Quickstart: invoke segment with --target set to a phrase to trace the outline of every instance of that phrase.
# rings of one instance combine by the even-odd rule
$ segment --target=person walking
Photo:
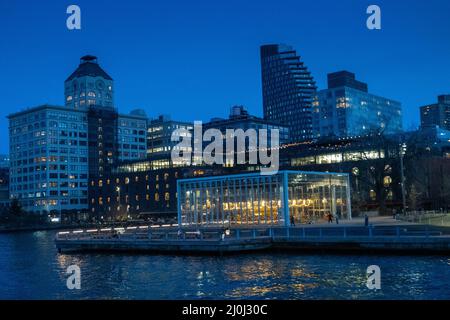
[[[290,222],[291,226],[294,226],[295,228],[295,219],[293,215],[290,217]]]
[[[226,233],[226,229],[224,228],[222,228],[221,237],[221,241],[224,241],[225,239]]]

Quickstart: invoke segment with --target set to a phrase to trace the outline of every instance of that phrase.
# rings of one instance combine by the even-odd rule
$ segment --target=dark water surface
[[[183,256],[138,254],[58,254],[53,243],[54,231],[0,234],[0,299],[216,299],[402,299],[450,299],[450,257],[436,256],[340,255],[277,253],[246,254],[221,257],[215,256]],[[366,287],[366,270],[369,265],[378,265],[381,269],[381,290],[373,291]],[[66,267],[77,264],[81,270],[81,290],[68,290],[66,284]]]

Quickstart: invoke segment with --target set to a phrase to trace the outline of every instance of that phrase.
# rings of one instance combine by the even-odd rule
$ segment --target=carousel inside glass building
[[[270,175],[262,175],[258,173],[184,179],[178,180],[178,222],[184,226],[198,225],[225,226],[248,225],[272,225],[287,226],[297,224],[309,224],[325,218],[331,215],[340,219],[351,219],[351,209],[349,179],[348,174],[336,173],[308,172],[296,171],[281,171],[276,174]]]

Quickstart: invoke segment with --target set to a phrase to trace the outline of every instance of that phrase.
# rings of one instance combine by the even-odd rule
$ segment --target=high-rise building
[[[316,84],[311,74],[293,48],[289,46],[277,44],[262,45],[260,49],[261,61],[264,118],[288,126],[290,131],[290,137],[292,141],[301,141],[313,139],[312,122],[312,102],[317,89]]]
[[[75,211],[87,209],[88,181],[88,117],[86,111],[59,106],[44,105],[9,115],[10,147],[10,197],[18,199],[24,210],[39,213],[55,211]]]
[[[127,114],[119,114],[118,117],[118,159],[120,161],[126,161],[146,158],[147,144],[147,129],[148,119],[144,110],[136,109]]]
[[[174,165],[187,165],[185,164],[173,164],[171,158],[172,149],[180,142],[176,141],[172,141],[172,133],[178,129],[186,129],[191,135],[193,130],[193,124],[188,122],[184,122],[172,120],[170,116],[166,115],[161,115],[154,119],[148,120],[147,139],[147,156],[151,162],[152,168],[165,168]],[[192,152],[192,148],[188,148],[185,152]]]
[[[328,74],[328,89],[322,90],[318,92],[313,104],[313,123],[314,133],[317,138],[326,137],[347,137],[365,135],[381,130],[387,134],[393,134],[402,131],[402,116],[401,105],[399,102],[386,98],[374,95],[368,92],[368,85],[355,79],[355,74],[347,71],[342,71]]]
[[[112,132],[107,135],[114,133],[117,146],[116,152],[118,156],[117,160],[122,161],[146,158],[146,136],[147,116],[143,110],[137,109],[126,115],[118,113],[114,103],[114,81],[99,65],[97,57],[90,55],[81,57],[79,67],[69,76],[65,82],[65,99],[66,107],[84,110],[95,108],[97,111],[92,110],[90,114],[101,122],[101,116],[105,116],[105,123],[111,120],[111,117],[116,117],[114,124],[117,128]],[[93,140],[98,138],[93,136]],[[101,135],[99,138],[105,137]]]
[[[111,173],[112,166],[118,163],[118,112],[113,108],[95,106],[97,107],[91,107],[88,112],[88,127],[89,149],[89,176],[97,176],[102,177]]]
[[[433,127],[437,126],[441,128],[446,130],[450,130],[450,95],[442,95],[438,97],[438,103],[420,107],[421,127]]]
[[[204,131],[211,129],[217,129],[221,131],[224,137],[226,137],[226,130],[229,129],[234,130],[241,129],[245,131],[253,128],[258,134],[258,130],[263,129],[267,130],[268,138],[268,146],[270,146],[271,130],[278,130],[279,134],[279,145],[289,142],[289,128],[274,121],[266,120],[249,114],[244,106],[233,106],[230,110],[230,114],[228,119],[216,118],[212,118],[209,122],[204,124],[203,127]]]
[[[0,155],[0,214],[2,214],[8,208],[10,204],[9,193],[9,174],[10,176],[9,169],[9,156],[5,155]]]
[[[96,56],[83,56],[79,66],[65,82],[65,106],[42,105],[9,115],[10,127],[10,198],[17,198],[25,211],[42,213],[55,211],[60,212],[76,212],[88,209],[88,176],[105,176],[118,161],[144,159],[146,151],[147,117],[142,111],[136,110],[127,115],[119,114],[114,105],[113,79],[99,66]]]

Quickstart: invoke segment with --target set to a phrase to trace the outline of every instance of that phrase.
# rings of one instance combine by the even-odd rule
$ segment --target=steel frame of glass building
[[[183,179],[177,181],[178,222],[180,226],[219,226],[260,225],[289,226],[295,223],[311,223],[325,218],[330,214],[341,219],[351,219],[351,205],[349,175],[344,173],[312,172],[284,170],[272,175],[263,175],[256,173]]]

